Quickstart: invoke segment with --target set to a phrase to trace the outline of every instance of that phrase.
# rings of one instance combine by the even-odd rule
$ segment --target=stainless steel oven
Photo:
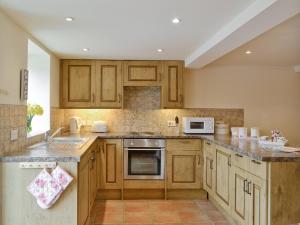
[[[161,139],[124,139],[124,179],[164,179],[165,173],[165,140]]]

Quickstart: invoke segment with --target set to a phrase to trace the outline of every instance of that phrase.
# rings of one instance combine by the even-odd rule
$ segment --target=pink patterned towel
[[[31,183],[27,188],[27,189],[37,200],[39,202],[45,205],[50,205],[51,203],[62,191],[63,190],[59,183],[44,169],[39,174]]]
[[[36,197],[37,201],[38,204],[41,208],[46,209],[50,208],[59,198],[62,193],[67,187],[71,182],[73,179],[66,171],[61,168],[62,167],[57,166],[52,172],[50,176],[46,169],[43,170],[27,188],[30,193],[35,197]]]
[[[51,174],[54,179],[60,184],[64,191],[66,189],[68,185],[72,182],[73,178],[74,177],[72,177],[64,170],[59,166],[57,166],[52,172]]]

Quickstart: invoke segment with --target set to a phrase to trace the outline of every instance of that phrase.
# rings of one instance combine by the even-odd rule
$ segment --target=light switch
[[[17,140],[18,138],[18,129],[15,129],[11,130],[11,141]]]

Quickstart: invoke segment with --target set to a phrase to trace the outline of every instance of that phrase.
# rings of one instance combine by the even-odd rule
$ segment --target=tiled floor
[[[114,225],[122,225],[124,224],[129,225],[133,224],[137,225],[212,225],[229,225],[229,224],[224,217],[210,202],[194,200],[193,201],[171,200],[164,201],[162,200],[126,200],[124,201],[111,200],[107,201],[96,201],[92,211],[92,221],[91,225],[109,224]]]

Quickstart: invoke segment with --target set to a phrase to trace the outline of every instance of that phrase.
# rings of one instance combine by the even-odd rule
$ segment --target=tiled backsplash
[[[230,124],[230,126],[243,126],[244,122],[244,109],[170,109],[148,110],[134,110],[126,109],[122,110],[114,109],[65,109],[65,125],[67,128],[70,118],[74,116],[78,116],[85,121],[102,120],[107,121],[109,129],[109,131],[114,132],[140,131],[167,132],[173,132],[174,128],[167,128],[167,120],[174,120],[177,115],[180,121],[180,129],[182,125],[181,122],[183,116],[193,116],[210,117],[214,117],[216,121],[221,120],[225,122]]]
[[[180,121],[180,130],[182,125],[182,117],[189,116],[214,117],[216,121],[221,120],[233,126],[243,126],[244,122],[244,109],[160,109],[160,87],[124,87],[124,109],[67,109],[51,108],[51,116],[50,120],[51,130],[53,131],[59,127],[69,127],[69,121],[72,116],[80,116],[82,120],[90,122],[97,120],[103,120],[108,122],[109,131],[114,132],[143,131],[161,132],[165,133],[174,132],[175,129],[167,127],[167,120],[175,120],[175,116],[178,116]],[[27,139],[26,126],[26,113],[27,109],[25,105],[0,105],[0,153],[12,152],[24,150],[26,146],[31,145],[43,140],[44,135],[38,135]],[[10,131],[13,129],[18,129],[18,134],[19,138],[15,141],[10,141]]]

